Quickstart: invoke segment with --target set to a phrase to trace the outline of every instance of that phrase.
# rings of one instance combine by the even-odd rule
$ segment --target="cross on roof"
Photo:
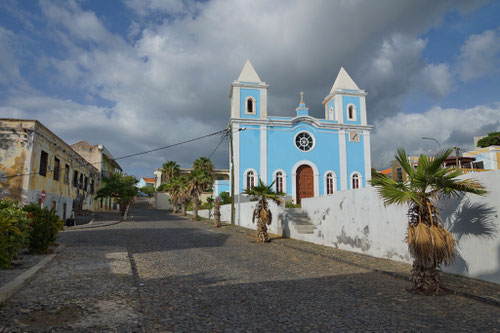
[[[303,98],[304,94],[305,93],[301,91],[299,94],[300,94],[300,104],[303,104],[304,102]]]

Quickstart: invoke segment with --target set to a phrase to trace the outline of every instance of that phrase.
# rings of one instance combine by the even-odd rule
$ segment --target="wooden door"
[[[296,182],[297,190],[296,188],[297,198],[297,203],[300,204],[302,198],[308,198],[314,196],[314,175],[313,171],[311,167],[306,165],[301,165],[297,171]]]

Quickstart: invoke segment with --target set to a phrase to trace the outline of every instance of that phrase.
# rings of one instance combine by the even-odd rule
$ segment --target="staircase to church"
[[[300,208],[285,208],[288,217],[289,225],[294,227],[297,233],[306,234],[313,234],[316,227],[313,223],[311,223],[308,216],[306,212],[305,212]]]

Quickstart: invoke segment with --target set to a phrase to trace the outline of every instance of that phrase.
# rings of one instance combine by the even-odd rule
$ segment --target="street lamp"
[[[438,140],[434,138],[430,137],[422,137],[422,139],[432,140],[436,142],[438,145],[439,149],[441,149],[441,146]]]

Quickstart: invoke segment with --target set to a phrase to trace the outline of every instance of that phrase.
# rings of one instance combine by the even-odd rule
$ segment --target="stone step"
[[[311,225],[294,225],[295,230],[299,233],[306,234],[313,234],[316,228],[314,225],[310,224]]]

